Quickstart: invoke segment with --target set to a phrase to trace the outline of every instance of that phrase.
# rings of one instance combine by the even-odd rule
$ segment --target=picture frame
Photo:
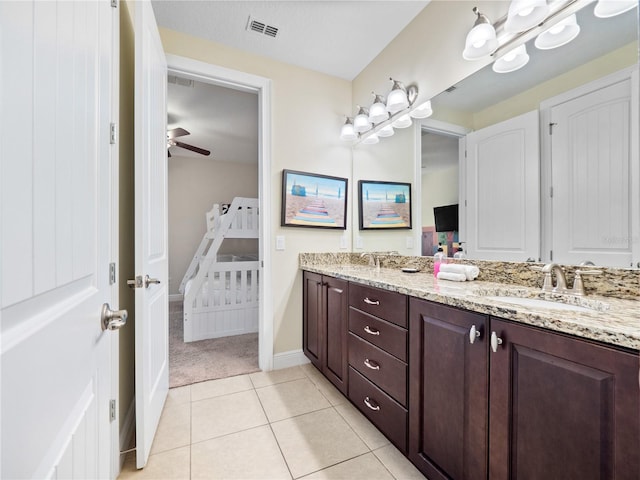
[[[359,180],[358,184],[359,206],[359,230],[379,230],[412,229],[411,184],[407,183],[367,180]]]
[[[346,229],[347,217],[348,178],[344,178],[305,172],[284,169],[282,179],[282,197],[281,226],[329,229]]]

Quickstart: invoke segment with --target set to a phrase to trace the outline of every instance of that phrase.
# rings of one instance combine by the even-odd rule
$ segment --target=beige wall
[[[278,62],[174,31],[161,28],[160,33],[166,53],[182,56],[271,79],[272,139],[271,155],[272,159],[271,171],[264,174],[270,177],[271,197],[264,199],[273,219],[270,227],[272,247],[276,246],[274,235],[285,235],[286,251],[271,251],[273,268],[271,277],[273,296],[274,354],[301,349],[302,327],[302,289],[301,274],[298,268],[298,252],[338,251],[343,232],[339,230],[325,231],[310,229],[280,227],[281,187],[282,169],[291,169],[351,178],[351,150],[339,140],[339,131],[344,120],[343,115],[352,109],[351,85],[348,81]]]
[[[192,158],[173,155],[168,162],[169,228],[169,270],[170,294],[177,294],[180,283],[206,230],[205,212],[211,209],[213,204],[231,203],[234,197],[258,198],[258,164],[238,163],[215,161],[208,158]],[[258,241],[246,239],[225,239],[219,253],[258,253]]]
[[[119,136],[119,263],[118,267],[119,299],[118,309],[126,309],[129,315],[127,325],[119,331],[119,415],[120,429],[122,433],[127,412],[134,399],[135,391],[134,371],[135,359],[135,314],[134,291],[127,287],[127,279],[134,277],[134,182],[134,130],[133,126],[134,116],[133,106],[134,72],[134,37],[133,24],[129,14],[129,5],[123,1],[120,11],[120,73]]]
[[[435,226],[433,211],[433,207],[455,204],[459,202],[458,179],[459,169],[457,165],[454,166],[427,170],[423,169],[422,174],[422,226]]]

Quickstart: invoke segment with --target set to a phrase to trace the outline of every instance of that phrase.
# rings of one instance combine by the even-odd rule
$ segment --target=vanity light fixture
[[[511,33],[520,33],[538,25],[546,18],[549,12],[549,7],[546,0],[512,0],[504,27],[506,32]]]
[[[341,130],[340,138],[343,140],[355,140],[358,136],[354,129],[353,122],[351,117],[346,117],[346,121]]]
[[[379,138],[377,134],[376,133],[372,133],[372,134],[363,139],[362,143],[367,145],[376,144],[379,142]]]
[[[638,0],[599,0],[594,9],[594,16],[601,18],[609,18],[626,12],[638,6]]]
[[[388,137],[393,136],[395,132],[392,125],[388,124],[377,132],[378,137]]]
[[[566,44],[576,38],[580,31],[580,27],[577,22],[576,14],[572,14],[563,20],[537,36],[534,44],[538,49],[545,50],[556,48]]]
[[[372,93],[374,96],[374,102],[369,109],[369,115],[368,119],[370,123],[376,124],[386,120],[389,118],[389,114],[383,98],[373,92]]]
[[[407,90],[404,85],[400,82],[390,77],[390,80],[393,81],[393,85],[392,89],[387,98],[386,110],[391,114],[396,113],[408,107],[409,105],[409,101],[408,97]]]
[[[399,117],[395,120],[391,124],[393,128],[406,128],[410,126],[411,126],[412,122],[411,118],[408,114],[404,114]]]
[[[372,124],[369,120],[369,114],[367,109],[363,107],[358,106],[358,113],[354,119],[353,123],[355,132],[360,133],[366,132],[372,128]]]
[[[476,20],[473,27],[467,35],[465,43],[465,48],[462,55],[465,60],[476,60],[487,56],[491,54],[497,49],[498,45],[495,28],[486,16],[479,12],[478,8],[474,6],[473,11],[477,16]]]
[[[433,114],[433,112],[431,104],[431,100],[427,100],[414,109],[409,114],[412,118],[419,119],[427,118]]]
[[[529,56],[526,50],[526,45],[522,44],[496,60],[493,64],[492,69],[498,73],[507,73],[515,71],[525,66],[529,61]]]

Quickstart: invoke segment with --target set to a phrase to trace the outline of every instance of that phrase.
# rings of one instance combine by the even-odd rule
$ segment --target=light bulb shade
[[[370,135],[363,140],[362,143],[367,145],[376,144],[379,142],[379,138],[377,134],[374,133]]]
[[[408,114],[404,114],[406,115],[402,115],[397,119],[392,122],[392,127],[395,128],[406,128],[412,125],[412,120]]]
[[[529,59],[526,49],[526,45],[523,44],[518,47],[510,51],[495,61],[492,67],[493,70],[498,73],[507,73],[515,71],[523,67],[528,63]]]
[[[594,16],[601,18],[609,18],[626,12],[632,9],[638,5],[638,0],[599,0],[594,9]]]
[[[347,119],[342,127],[340,137],[343,140],[347,140],[349,141],[357,139],[357,133],[355,132],[353,124],[351,118],[347,117]]]
[[[433,113],[430,99],[421,104],[416,108],[408,114],[413,118],[420,119],[426,118],[432,115]]]
[[[556,48],[566,44],[577,37],[580,31],[580,27],[577,23],[577,19],[575,14],[573,14],[563,20],[540,34],[536,39],[534,44],[538,49],[545,50]]]
[[[394,84],[392,90],[389,94],[387,98],[386,110],[391,114],[396,113],[408,107],[409,103],[406,90],[404,86],[399,82],[394,80]]]
[[[379,123],[388,119],[389,115],[386,109],[386,106],[382,98],[378,94],[375,97],[374,103],[369,109],[369,116],[368,118],[370,123]]]
[[[468,34],[466,38],[465,47],[463,54],[463,58],[466,60],[476,60],[492,54],[496,50],[498,45],[495,28],[489,23],[476,23],[476,24]]]
[[[362,107],[360,107],[358,113],[354,119],[353,123],[355,132],[360,133],[366,132],[372,128],[372,126],[369,120],[368,112]]]
[[[380,137],[389,137],[394,135],[394,130],[392,126],[393,125],[388,125],[383,128],[376,133]]]
[[[547,16],[549,12],[549,7],[546,0],[512,0],[509,9],[507,19],[505,23],[505,31],[509,33],[516,33],[523,32],[540,24]]]

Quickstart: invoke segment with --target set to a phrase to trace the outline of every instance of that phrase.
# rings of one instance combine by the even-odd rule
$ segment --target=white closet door
[[[560,263],[578,263],[588,259],[599,265],[629,267],[632,259],[631,204],[630,198],[632,173],[631,156],[631,80],[627,79],[580,96],[553,107],[551,111],[551,121],[554,125],[551,137],[551,172],[553,191],[551,212],[553,261]]]
[[[466,236],[460,240],[467,241],[466,250],[470,258],[505,261],[525,261],[529,258],[538,259],[540,235],[539,202],[539,132],[538,111],[533,111],[471,133],[467,137],[466,186]]]

